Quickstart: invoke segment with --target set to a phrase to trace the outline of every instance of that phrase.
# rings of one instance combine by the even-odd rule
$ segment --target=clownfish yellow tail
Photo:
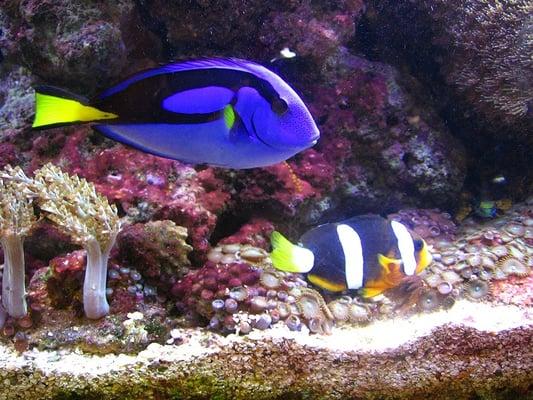
[[[87,100],[61,89],[49,86],[39,86],[35,88],[35,117],[31,128],[42,129],[57,126],[101,120],[118,118],[115,114],[99,110],[97,108],[87,105]]]
[[[271,242],[273,250],[270,256],[274,267],[282,271],[297,273],[307,273],[312,269],[314,262],[314,254],[309,249],[293,244],[280,233],[276,231],[274,231],[271,236]]]

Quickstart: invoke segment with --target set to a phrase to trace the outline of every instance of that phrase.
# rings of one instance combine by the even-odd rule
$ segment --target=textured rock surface
[[[496,0],[440,1],[392,1],[385,0],[376,2],[376,13],[381,15],[375,28],[385,40],[384,46],[410,48],[410,52],[417,55],[412,61],[428,66],[433,64],[439,68],[443,77],[479,114],[485,122],[500,134],[512,134],[532,143],[530,134],[533,126],[532,101],[533,95],[533,62],[530,56],[533,51],[532,20],[533,5],[530,0],[515,0],[502,2]]]
[[[438,400],[497,399],[531,399],[533,376],[533,320],[530,311],[508,306],[494,306],[461,302],[449,311],[403,320],[387,321],[363,328],[335,330],[331,336],[310,336],[281,329],[257,333],[244,338],[232,335],[227,338],[183,329],[175,333],[182,344],[175,346],[152,345],[137,355],[86,356],[75,351],[46,352],[31,351],[18,355],[10,349],[0,346],[0,376],[3,388],[0,398],[7,400],[59,399],[78,398],[122,399],[262,399],[300,398],[317,399],[399,399],[430,398]]]

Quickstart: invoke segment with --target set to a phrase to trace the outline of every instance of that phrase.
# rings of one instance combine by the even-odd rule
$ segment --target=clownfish
[[[32,128],[42,129],[82,123],[93,123],[92,128],[109,138],[151,154],[195,164],[206,164],[229,168],[252,168],[276,164],[315,144],[319,138],[319,131],[309,111],[302,100],[290,86],[275,73],[260,65],[246,60],[218,58],[194,60],[169,64],[140,72],[110,88],[90,100],[51,86],[36,86],[36,111]]]
[[[316,286],[332,292],[339,292],[349,289],[358,289],[362,297],[372,297],[398,285],[406,276],[418,274],[431,263],[432,257],[427,245],[423,239],[399,222],[389,220],[377,215],[362,215],[337,223],[329,223],[318,226],[304,233],[300,240],[301,245],[293,244],[275,230],[271,237],[272,248],[271,259],[274,267],[282,271],[307,274],[307,279]]]

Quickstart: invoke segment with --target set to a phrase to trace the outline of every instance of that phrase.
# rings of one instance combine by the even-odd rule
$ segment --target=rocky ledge
[[[379,321],[364,327],[334,328],[333,333],[326,336],[291,331],[280,325],[268,331],[254,331],[246,336],[222,336],[199,329],[181,329],[173,332],[176,345],[152,344],[136,355],[85,355],[78,351],[68,350],[54,352],[33,350],[18,354],[12,348],[0,347],[0,399],[174,399],[434,399],[531,399],[533,395],[533,313],[531,308],[462,301],[456,303],[451,309],[399,319]]]

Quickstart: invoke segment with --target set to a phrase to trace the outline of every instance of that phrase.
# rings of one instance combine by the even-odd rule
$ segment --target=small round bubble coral
[[[36,171],[33,179],[29,178],[20,170],[18,176],[12,178],[17,182],[24,185],[26,195],[35,199],[36,203],[47,218],[54,223],[77,244],[83,247],[87,253],[87,263],[84,281],[83,292],[84,311],[87,317],[93,319],[98,319],[108,314],[109,310],[106,293],[107,265],[110,253],[120,229],[120,224],[116,207],[110,204],[106,198],[96,192],[94,185],[77,176],[71,176],[61,171],[61,169],[51,164],[47,164],[40,169]]]
[[[25,270],[23,244],[24,237],[29,233],[36,220],[31,199],[27,198],[24,194],[20,184],[16,182],[0,180],[0,241],[4,254],[4,265],[2,283],[2,303],[8,315],[17,318],[24,316],[27,312],[27,305],[25,297]],[[7,175],[24,173],[18,168],[13,169],[8,166],[2,172],[2,176]]]

